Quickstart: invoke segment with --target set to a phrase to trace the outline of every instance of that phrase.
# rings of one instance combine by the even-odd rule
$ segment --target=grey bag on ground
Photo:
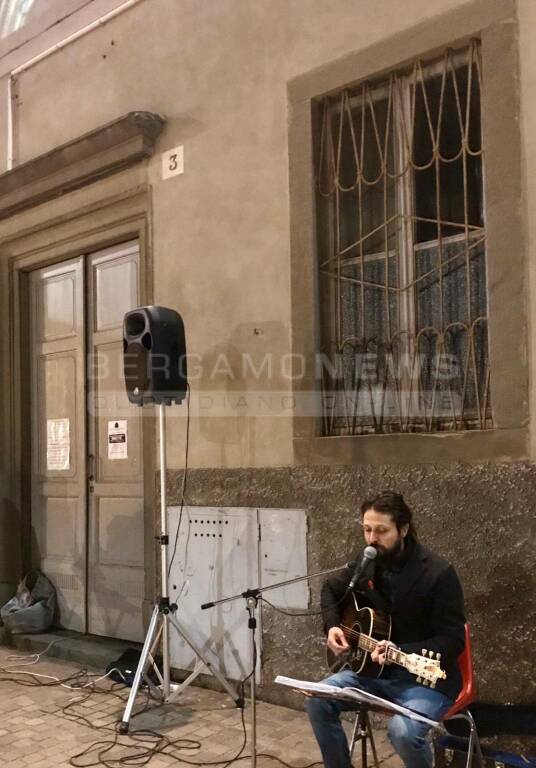
[[[45,631],[52,625],[56,604],[56,592],[54,587],[47,577],[38,570],[31,570],[18,585],[16,596],[10,599],[0,610],[0,617],[5,626],[13,633],[37,633]]]

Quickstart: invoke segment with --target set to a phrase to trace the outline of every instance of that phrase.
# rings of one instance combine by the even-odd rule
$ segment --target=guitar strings
[[[347,637],[361,639],[363,643],[369,646],[363,649],[369,651],[374,650],[380,641],[376,640],[369,636],[344,625],[341,625],[341,628]],[[388,655],[394,654],[395,658],[401,658],[406,656],[406,654],[393,646],[388,646],[387,651]]]

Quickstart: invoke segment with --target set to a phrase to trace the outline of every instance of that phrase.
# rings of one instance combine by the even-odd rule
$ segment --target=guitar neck
[[[388,646],[387,649],[386,659],[403,667],[407,668],[407,662],[406,664],[407,656],[403,651],[392,646]],[[373,652],[378,644],[380,642],[367,635],[359,632],[357,643],[358,647],[368,652]]]
[[[414,653],[406,653],[392,645],[387,645],[386,654],[386,660],[396,664],[406,669],[417,678],[417,682],[434,687],[438,679],[446,679],[446,672],[440,668],[440,653],[423,650],[421,655]],[[358,622],[353,627],[340,624],[349,645],[350,653],[358,648],[370,654],[376,650],[381,641],[369,634],[357,631]],[[360,671],[367,659],[358,657],[356,660]],[[382,629],[382,634],[389,634]]]

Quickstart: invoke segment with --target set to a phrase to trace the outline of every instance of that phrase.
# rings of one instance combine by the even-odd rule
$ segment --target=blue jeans
[[[321,682],[342,688],[347,687],[357,687],[411,709],[433,720],[438,720],[452,705],[452,700],[439,692],[415,683],[415,679],[406,670],[388,667],[380,679],[360,677],[350,670],[342,671],[327,678]],[[323,757],[325,768],[351,768],[348,742],[340,720],[340,712],[358,708],[349,703],[339,700],[316,697],[307,697],[306,702],[306,709]],[[389,720],[388,733],[391,743],[407,768],[431,768],[433,761],[431,749],[425,738],[430,726],[396,714]]]

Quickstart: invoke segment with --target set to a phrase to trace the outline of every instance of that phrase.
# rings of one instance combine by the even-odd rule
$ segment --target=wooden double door
[[[143,638],[142,605],[144,586],[144,509],[142,444],[142,409],[129,404],[125,392],[122,364],[122,321],[126,311],[139,305],[139,243],[129,242],[38,270],[30,274],[29,309],[31,392],[31,484],[32,562],[48,576],[57,588],[60,625],[76,631],[138,641]]]

